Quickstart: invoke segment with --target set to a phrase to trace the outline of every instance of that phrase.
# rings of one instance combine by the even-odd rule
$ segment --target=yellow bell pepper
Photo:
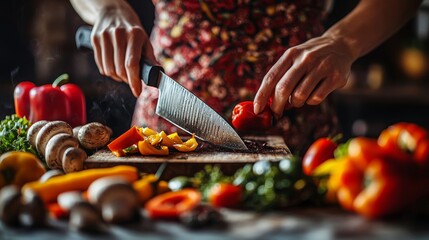
[[[141,128],[141,133],[142,131],[143,135],[147,136],[154,135],[158,134],[159,133],[154,130],[150,128],[146,127],[143,128]]]
[[[168,183],[165,181],[159,181],[155,189],[155,185],[158,179],[154,174],[150,174],[145,176],[144,176],[139,180],[138,180],[133,183],[133,187],[137,193],[138,195],[138,199],[141,204],[143,204],[148,200],[156,195],[170,191],[168,187]]]
[[[108,168],[102,168],[88,169],[77,172],[70,173],[50,179],[46,182],[42,182],[36,181],[27,183],[23,186],[22,191],[24,193],[29,190],[37,193],[45,203],[56,201],[58,195],[64,192],[71,191],[85,191],[89,187],[91,183],[98,179],[102,177],[109,176],[120,176],[130,182],[135,182],[138,178],[138,172],[137,168],[130,166],[122,165]]]
[[[150,135],[145,138],[150,142],[150,144],[153,146],[159,145],[161,143],[162,139],[161,135],[157,133],[157,134]]]
[[[39,179],[46,171],[40,160],[32,153],[16,151],[12,151],[4,153],[0,157],[0,188],[6,185],[11,184],[21,187],[25,184]]]
[[[160,146],[162,145],[155,146],[151,145],[151,144],[148,140],[138,141],[138,146],[139,152],[143,155],[167,155],[169,154],[169,150],[167,146]]]
[[[173,147],[177,150],[181,152],[188,152],[193,151],[197,148],[198,144],[194,135],[192,135],[192,137],[185,142],[181,144],[173,144]]]

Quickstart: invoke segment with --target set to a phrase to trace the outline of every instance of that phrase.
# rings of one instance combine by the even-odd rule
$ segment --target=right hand
[[[156,64],[157,62],[148,36],[143,28],[137,15],[133,9],[127,3],[122,5],[111,7],[101,10],[94,24],[91,37],[95,60],[101,74],[112,78],[117,81],[128,83],[134,95],[138,97],[142,90],[142,83],[139,75],[140,69],[140,61],[143,56],[149,64]]]

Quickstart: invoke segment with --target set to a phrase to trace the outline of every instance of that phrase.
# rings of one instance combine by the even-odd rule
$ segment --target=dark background
[[[62,73],[69,73],[72,81],[82,88],[86,96],[89,121],[99,121],[111,125],[117,135],[129,128],[135,100],[126,84],[118,83],[100,75],[96,67],[91,53],[79,51],[75,46],[74,35],[78,27],[84,24],[67,0],[33,0],[17,1],[0,1],[0,28],[3,32],[0,42],[0,119],[14,113],[13,90],[17,83],[26,80],[32,81],[38,85],[49,83]],[[351,78],[347,86],[331,95],[339,116],[346,137],[358,135],[375,136],[388,125],[400,121],[409,121],[418,123],[429,128],[429,92],[427,62],[429,57],[427,49],[429,45],[426,33],[429,29],[426,25],[429,21],[425,18],[427,10],[424,4],[415,17],[411,20],[392,37],[368,55],[358,60],[353,66]],[[326,27],[330,26],[350,11],[358,1],[335,1],[331,12],[326,21]],[[153,15],[143,14],[143,9],[154,7],[147,1],[131,0],[141,16],[148,18],[150,23]],[[412,71],[414,66],[424,66]],[[380,18],[384,17],[381,11]]]

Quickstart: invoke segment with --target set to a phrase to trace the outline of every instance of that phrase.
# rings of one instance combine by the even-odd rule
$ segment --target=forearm
[[[89,24],[94,25],[95,21],[99,18],[99,15],[105,12],[109,9],[131,8],[125,0],[70,0],[72,5],[75,10],[85,22]]]
[[[361,0],[352,12],[336,24],[326,31],[324,35],[333,39],[342,41],[350,51],[352,58],[356,59],[368,53],[388,38],[408,21],[413,15],[414,15],[422,0],[393,0],[389,1],[373,0]]]

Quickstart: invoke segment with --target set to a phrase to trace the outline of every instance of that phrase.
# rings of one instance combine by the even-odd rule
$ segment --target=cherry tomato
[[[216,184],[209,190],[208,197],[209,202],[214,206],[219,207],[234,208],[238,206],[242,202],[243,196],[243,192],[241,188],[241,187],[228,183],[219,183],[217,184]]]
[[[161,194],[151,199],[146,203],[145,208],[150,218],[155,219],[177,219],[183,213],[190,211],[200,203],[202,198],[201,193],[194,189],[184,189],[174,192],[169,192]]]
[[[337,143],[329,138],[318,138],[315,142],[311,144],[304,156],[302,160],[304,174],[311,175],[314,170],[322,163],[329,159],[334,158],[334,152],[337,147]]]
[[[243,132],[247,132],[264,131],[269,129],[272,125],[273,115],[268,105],[265,108],[260,114],[256,115],[254,111],[253,101],[245,101],[236,105],[233,110],[232,115],[232,124],[237,131]]]

